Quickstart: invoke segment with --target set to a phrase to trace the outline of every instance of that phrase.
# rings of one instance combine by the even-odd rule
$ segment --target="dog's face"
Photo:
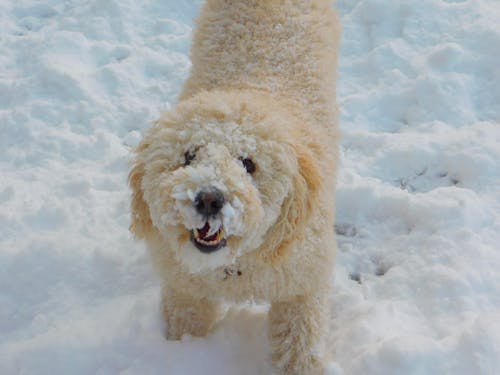
[[[146,237],[153,231],[158,231],[167,242],[175,257],[193,273],[233,263],[243,253],[258,249],[271,259],[301,234],[303,222],[310,210],[311,202],[317,194],[321,179],[309,149],[301,146],[308,136],[295,127],[293,119],[275,110],[267,103],[251,103],[251,98],[236,98],[222,95],[204,94],[199,97],[180,104],[176,111],[165,115],[145,136],[137,151],[136,165],[131,173],[130,182],[134,190],[132,230],[140,237]]]

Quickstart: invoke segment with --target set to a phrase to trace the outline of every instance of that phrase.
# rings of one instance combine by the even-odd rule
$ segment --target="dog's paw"
[[[273,354],[273,361],[275,365],[279,370],[281,375],[323,375],[325,372],[325,367],[322,358],[314,355],[304,355],[297,353],[293,353],[293,350],[282,354],[283,356],[275,352]]]
[[[273,303],[270,312],[270,322],[269,333],[272,350],[272,358],[273,362],[283,375],[323,375],[325,368],[325,361],[322,354],[323,342],[325,334],[325,326],[326,310],[324,306],[325,299],[308,296],[285,302]]]
[[[187,312],[179,312],[173,313],[164,313],[164,317],[166,325],[166,330],[165,335],[168,340],[180,340],[185,335],[190,335],[196,337],[204,337],[211,331],[215,323],[214,319],[208,319],[200,315]]]
[[[207,326],[204,322],[197,320],[196,321],[183,319],[172,319],[168,317],[165,317],[166,323],[166,330],[165,335],[167,340],[173,340],[171,341],[179,340],[185,335],[189,335],[197,337],[202,337],[206,336],[209,332],[211,327]]]
[[[166,338],[169,340],[179,340],[186,334],[197,337],[202,337],[207,335],[212,329],[219,318],[220,314],[220,309],[218,304],[204,299],[198,300],[194,298],[169,291],[164,291],[162,297],[162,312],[166,326]]]
[[[273,362],[282,375],[323,375],[325,370],[325,364],[323,358],[318,354],[311,352],[311,348],[301,346],[300,339],[296,339],[299,334],[288,334],[281,339],[283,340],[274,340],[272,358]]]

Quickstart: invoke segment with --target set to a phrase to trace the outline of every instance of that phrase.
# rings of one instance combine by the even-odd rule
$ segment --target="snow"
[[[139,142],[143,130],[173,104],[190,67],[188,53],[192,26],[201,2],[109,0],[5,0],[0,6],[0,374],[271,374],[264,307],[252,305],[232,308],[213,334],[205,339],[186,337],[180,342],[165,342],[158,306],[159,289],[143,245],[132,240],[129,232],[129,192],[126,185],[130,149]],[[327,374],[492,374],[500,372],[500,122],[500,22],[500,2],[493,0],[337,0],[344,27],[339,72],[338,99],[341,106],[342,157],[337,194],[338,252],[332,311],[332,359]]]

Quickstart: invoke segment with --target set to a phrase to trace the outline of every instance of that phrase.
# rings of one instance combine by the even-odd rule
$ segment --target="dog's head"
[[[205,92],[180,103],[175,110],[164,115],[145,135],[137,150],[129,181],[133,190],[131,231],[141,239],[160,233],[179,261],[192,273],[233,263],[243,253],[256,250],[269,262],[276,262],[285,255],[291,243],[304,235],[305,225],[311,215],[322,182],[321,171],[317,162],[323,152],[313,133],[294,112],[292,107],[283,108],[275,103],[271,97],[252,93]]]

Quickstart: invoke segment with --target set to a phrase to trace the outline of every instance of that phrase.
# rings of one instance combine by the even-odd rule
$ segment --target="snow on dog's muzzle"
[[[226,245],[227,242],[224,236],[224,230],[221,220],[212,220],[217,217],[225,204],[225,200],[224,196],[220,190],[212,186],[209,186],[202,189],[197,195],[194,202],[195,210],[201,215],[207,219],[203,227],[191,230],[191,240],[196,247],[201,251],[205,253],[209,253],[218,250]]]

